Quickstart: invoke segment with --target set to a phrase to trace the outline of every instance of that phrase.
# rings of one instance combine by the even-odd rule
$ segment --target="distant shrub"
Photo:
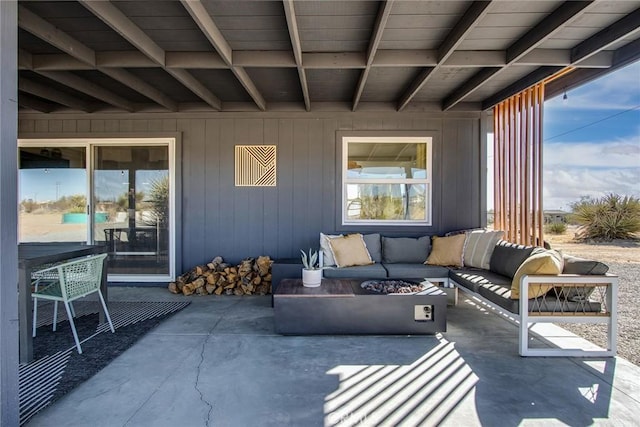
[[[545,226],[545,232],[549,234],[553,234],[558,235],[563,234],[565,233],[567,229],[567,225],[564,223],[553,223]]]
[[[630,196],[622,196],[615,194],[610,194],[600,199],[583,198],[572,205],[572,212],[570,220],[580,225],[577,235],[578,239],[600,239],[605,240],[633,238],[635,233],[640,232],[640,199]]]

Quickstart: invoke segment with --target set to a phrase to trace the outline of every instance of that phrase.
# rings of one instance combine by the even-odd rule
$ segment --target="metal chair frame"
[[[97,292],[112,333],[115,332],[104,298],[100,290],[102,275],[103,263],[108,254],[98,254],[63,262],[35,272],[32,276],[35,279],[33,283],[34,289],[32,296],[34,300],[33,319],[33,327],[32,336],[36,337],[37,303],[38,299],[42,299],[54,301],[53,331],[56,331],[58,302],[60,301],[64,303],[76,345],[77,350],[80,355],[82,350],[73,319],[75,315],[71,302]]]

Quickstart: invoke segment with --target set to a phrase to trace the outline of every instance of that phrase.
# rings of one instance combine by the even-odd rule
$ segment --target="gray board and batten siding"
[[[59,115],[21,114],[19,121],[19,137],[24,139],[41,138],[82,138],[177,137],[177,217],[176,271],[180,272],[220,255],[233,264],[245,257],[268,255],[275,259],[297,257],[300,248],[317,247],[319,232],[374,231],[396,236],[438,235],[451,230],[482,226],[486,220],[485,157],[486,130],[484,113],[394,114],[368,113],[198,113],[189,115],[175,114],[96,115]],[[342,227],[339,213],[341,201],[340,135],[403,135],[403,133],[433,135],[433,225],[428,227]],[[277,187],[234,187],[234,146],[252,144],[277,145]]]

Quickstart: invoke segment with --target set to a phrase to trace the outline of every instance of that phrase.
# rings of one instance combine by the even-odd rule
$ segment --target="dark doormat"
[[[37,413],[86,380],[94,375],[148,332],[164,320],[187,306],[190,302],[110,302],[109,309],[116,333],[111,333],[107,324],[98,325],[98,302],[74,302],[76,315],[75,322],[83,353],[78,355],[69,322],[64,314],[64,305],[59,306],[59,320],[56,333],[52,331],[52,304],[39,304],[38,311],[39,324],[34,342],[34,361],[19,366],[19,390],[20,422],[21,426]]]

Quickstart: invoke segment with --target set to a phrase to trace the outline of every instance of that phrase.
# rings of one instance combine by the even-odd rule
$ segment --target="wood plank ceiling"
[[[484,110],[568,66],[576,69],[552,84],[552,94],[640,59],[640,1],[400,1],[366,1],[128,0],[110,1],[81,0],[77,1],[19,1],[19,104],[21,109],[45,112],[78,111],[84,112],[267,111],[401,111]]]

